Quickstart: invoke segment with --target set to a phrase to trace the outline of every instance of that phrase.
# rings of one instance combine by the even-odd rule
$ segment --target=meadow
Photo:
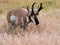
[[[60,1],[58,0],[0,0],[0,45],[60,45]],[[31,9],[31,6],[33,2],[37,2],[37,5],[36,3],[35,8],[37,8],[39,4],[39,3],[43,3],[43,7],[44,7],[40,12],[38,16],[39,22],[40,22],[38,26],[37,26],[32,23],[31,22],[27,28],[27,30],[22,30],[21,28],[17,27],[16,30],[15,29],[13,33],[9,33],[8,35],[8,29],[7,31],[8,27],[8,24],[6,18],[6,16],[9,10],[16,8],[19,8],[17,7],[22,8],[22,7],[25,8],[27,7],[27,4]]]

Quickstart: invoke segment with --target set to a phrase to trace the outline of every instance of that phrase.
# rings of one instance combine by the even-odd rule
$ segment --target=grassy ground
[[[53,9],[55,10],[42,11],[44,10],[41,11],[38,17],[40,24],[37,26],[35,26],[34,24],[30,23],[32,24],[28,24],[30,25],[26,28],[28,29],[23,32],[22,29],[17,28],[13,33],[8,34],[6,33],[7,31],[7,26],[8,28],[5,16],[0,16],[3,18],[0,18],[0,45],[60,45],[60,15],[59,17],[60,13],[60,9]],[[33,28],[32,29],[32,27],[33,27]]]
[[[24,0],[25,1],[21,0],[0,0],[0,16],[1,14],[0,19],[0,45],[60,45],[60,4],[59,6],[60,2],[59,0]],[[31,22],[27,28],[28,29],[23,32],[21,28],[17,27],[19,28],[16,28],[16,29],[13,33],[7,34],[8,29],[7,31],[7,29],[8,27],[6,19],[6,15],[8,11],[8,10],[18,7],[23,7],[21,6],[26,7],[25,5],[29,5],[30,9],[31,7],[32,2],[34,2],[37,1],[38,4],[37,5],[41,2],[43,2],[43,5],[44,9],[42,10],[41,11],[38,17],[40,24],[37,26],[36,26],[32,23]]]

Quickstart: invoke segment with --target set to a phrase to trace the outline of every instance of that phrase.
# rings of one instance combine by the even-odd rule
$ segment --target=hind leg
[[[15,30],[16,26],[15,24],[10,23],[8,28],[8,32],[13,32]]]

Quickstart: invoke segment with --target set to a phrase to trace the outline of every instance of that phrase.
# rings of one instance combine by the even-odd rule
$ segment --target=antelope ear
[[[27,8],[28,12],[30,12],[28,5]]]

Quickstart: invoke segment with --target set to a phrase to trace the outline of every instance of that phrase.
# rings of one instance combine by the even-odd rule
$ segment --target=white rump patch
[[[17,16],[13,15],[11,15],[10,18],[11,21],[14,22],[17,20]]]

